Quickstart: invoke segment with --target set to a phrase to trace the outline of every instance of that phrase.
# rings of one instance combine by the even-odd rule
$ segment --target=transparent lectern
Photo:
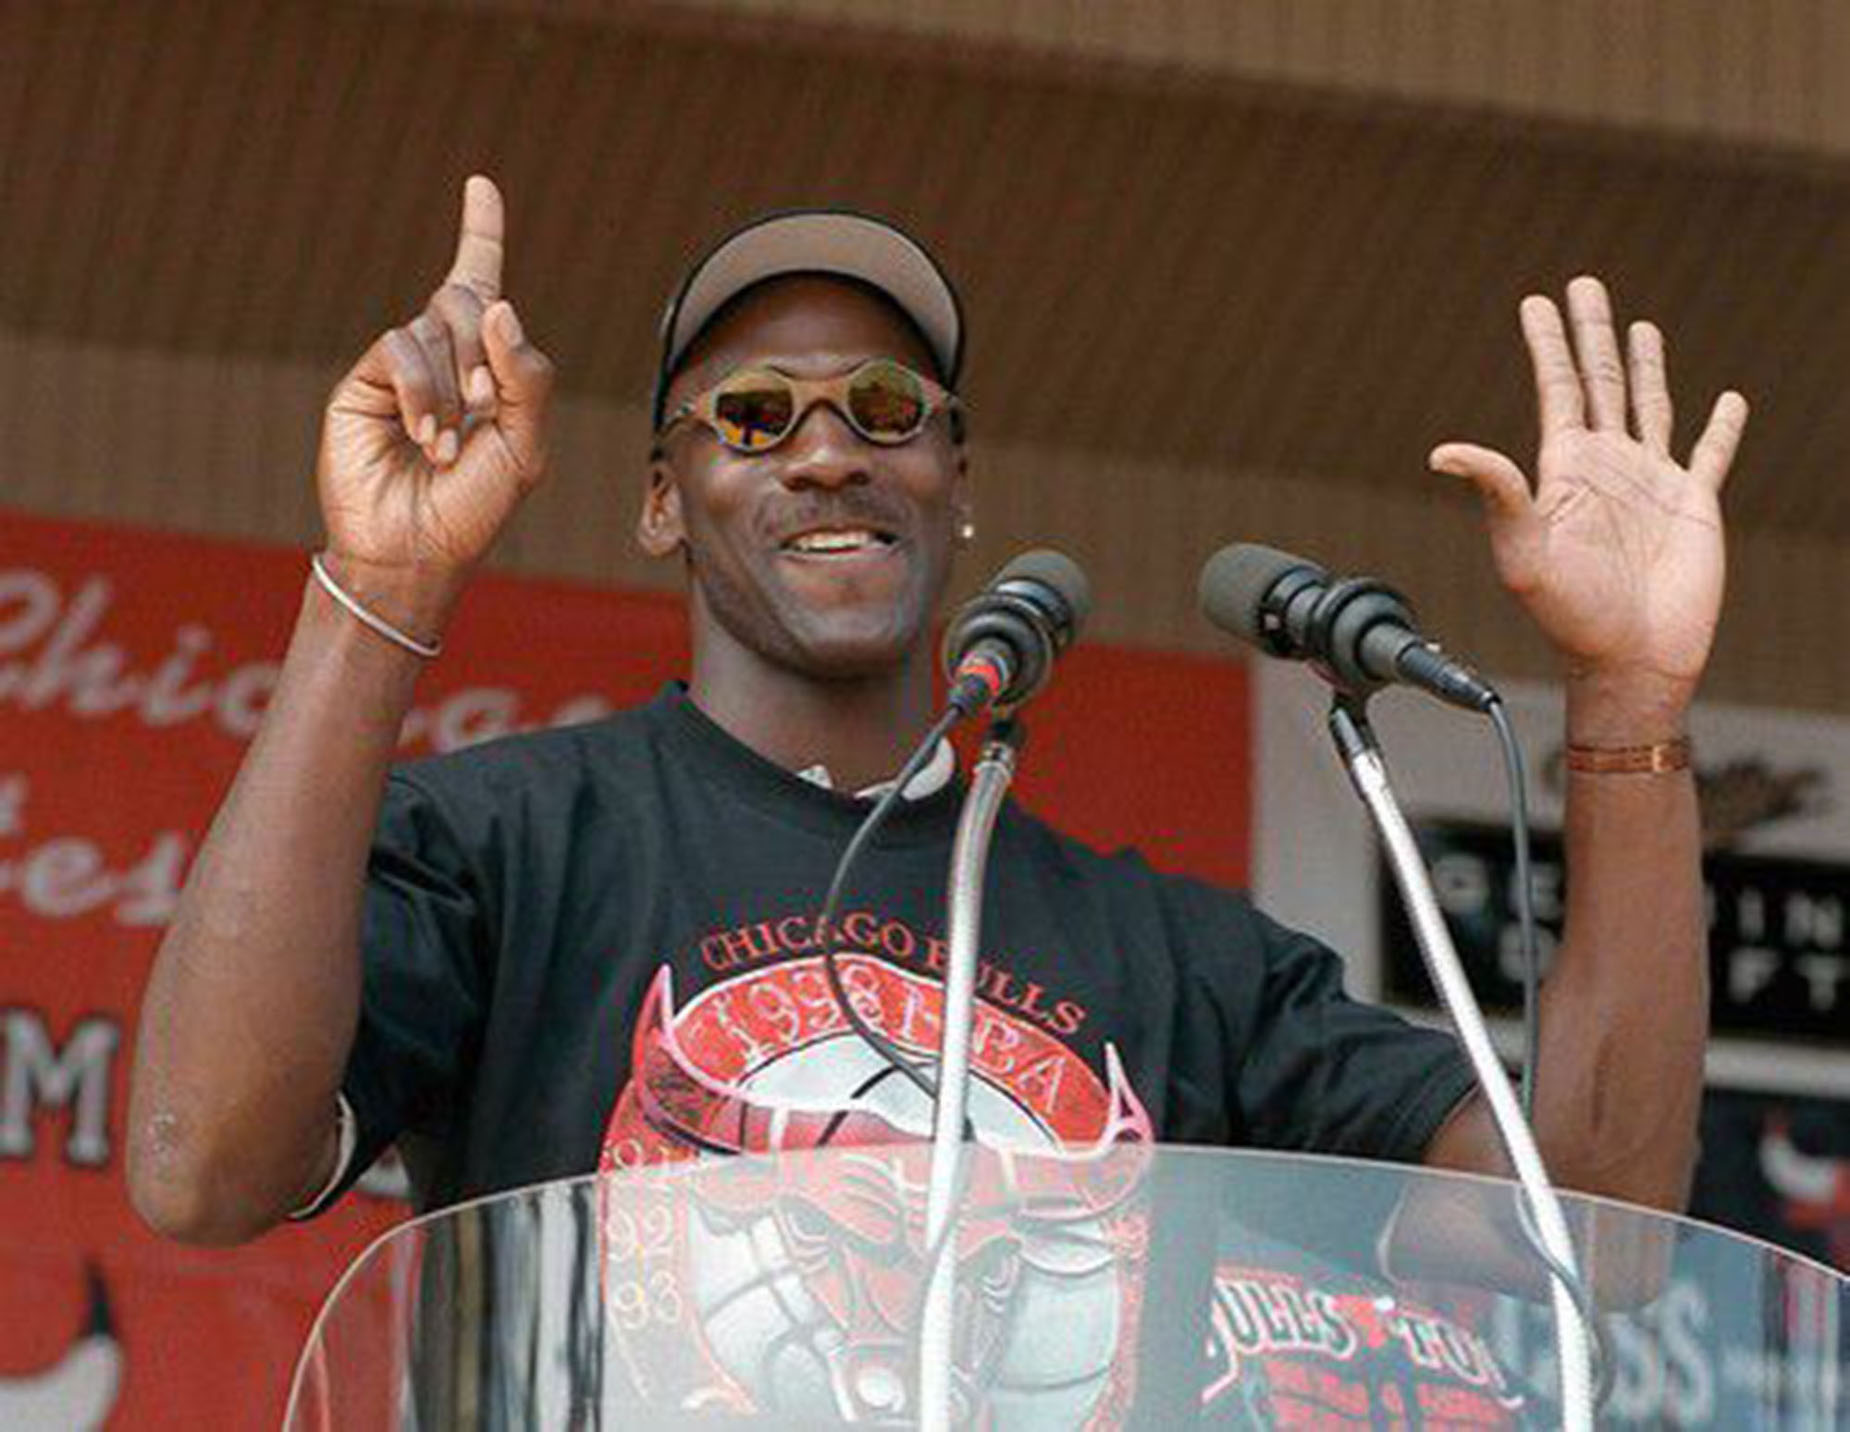
[[[532,1187],[426,1216],[387,1233],[356,1262],[326,1303],[297,1368],[288,1414],[290,1432],[422,1429],[941,1426],[985,1428],[1545,1428],[1560,1420],[1548,1277],[1525,1236],[1512,1184],[1332,1158],[1119,1144],[1090,1156],[1009,1154],[974,1148],[965,1156],[956,1222],[933,1247],[924,1238],[929,1147],[901,1143],[695,1160]],[[1816,1263],[1715,1228],[1601,1200],[1565,1198],[1598,1337],[1598,1426],[1618,1428],[1850,1428],[1850,1280]],[[949,1280],[948,1378],[922,1377],[924,1310],[933,1278]]]

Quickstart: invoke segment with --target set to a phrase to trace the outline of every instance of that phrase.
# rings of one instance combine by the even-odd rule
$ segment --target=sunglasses
[[[959,400],[940,385],[892,359],[875,358],[832,378],[812,380],[796,378],[768,366],[748,366],[733,370],[710,389],[680,405],[658,429],[657,440],[686,418],[705,424],[728,449],[750,455],[766,452],[785,440],[817,401],[829,403],[865,441],[884,446],[904,444],[917,436],[937,411],[959,412]]]

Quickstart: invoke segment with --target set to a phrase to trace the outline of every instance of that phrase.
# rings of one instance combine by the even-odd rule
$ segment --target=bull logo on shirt
[[[744,1153],[779,1157],[693,1169],[691,1178],[607,1184],[603,1220],[608,1314],[626,1341],[627,1361],[650,1402],[824,1421],[913,1421],[921,1303],[934,1258],[954,1258],[958,1272],[954,1392],[960,1418],[986,1418],[1025,1398],[1065,1427],[1108,1422],[1128,1404],[1140,1293],[1130,1273],[1147,1232],[1139,1193],[1152,1124],[1108,1045],[1103,1079],[1052,1034],[1003,1011],[980,1005],[972,1041],[971,1117],[986,1150],[970,1158],[955,1232],[943,1248],[927,1248],[925,1221],[931,1111],[928,1097],[846,1028],[818,959],[772,965],[710,989],[677,1011],[669,972],[658,975],[635,1028],[631,1082],[618,1101],[606,1138],[606,1169]],[[929,1056],[936,1048],[942,986],[881,962],[851,956],[841,962],[858,1011],[909,1053]]]

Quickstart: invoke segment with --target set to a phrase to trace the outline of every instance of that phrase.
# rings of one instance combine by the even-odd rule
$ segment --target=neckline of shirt
[[[929,762],[910,779],[902,793],[902,799],[912,802],[927,799],[948,785],[954,775],[956,766],[955,752],[948,738],[940,737]],[[829,790],[835,790],[833,778],[825,763],[816,763],[797,772],[798,777]],[[888,779],[861,788],[852,793],[855,799],[865,802],[872,802],[887,794],[893,787],[895,781]]]
[[[802,773],[792,772],[747,746],[700,711],[681,682],[670,682],[648,709],[668,739],[694,766],[730,794],[746,800],[774,818],[795,821],[828,836],[844,836],[857,828],[869,809],[869,796],[839,792]],[[963,786],[949,742],[943,742],[930,763],[909,785],[907,797],[892,810],[878,839],[881,843],[940,839],[952,825]],[[876,797],[882,788],[870,788]]]

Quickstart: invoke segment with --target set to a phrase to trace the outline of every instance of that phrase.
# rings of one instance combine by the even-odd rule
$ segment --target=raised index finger
[[[480,174],[470,176],[465,183],[460,231],[455,256],[445,282],[467,287],[486,303],[500,297],[504,248],[504,208],[501,194],[492,180]]]

